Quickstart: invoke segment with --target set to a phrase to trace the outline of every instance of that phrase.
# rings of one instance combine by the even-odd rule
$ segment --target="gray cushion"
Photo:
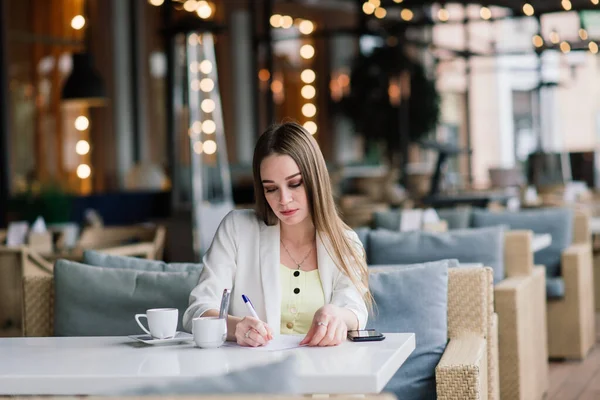
[[[481,263],[494,269],[494,281],[498,282],[504,279],[504,227],[492,227],[478,229],[458,230],[442,233],[418,232],[393,232],[385,230],[375,230],[370,232],[368,239],[367,260],[370,265],[397,264],[405,264],[427,262],[448,259],[457,259],[461,263]]]
[[[515,212],[504,212],[498,213],[479,210],[473,212],[473,226],[477,227],[490,226],[501,224],[507,225],[514,230],[531,230],[537,234],[550,234],[552,237],[552,244],[547,248],[539,251],[534,254],[534,261],[536,265],[545,265],[547,277],[559,277],[560,273],[561,253],[572,243],[573,231],[573,214],[572,210],[564,208],[555,208],[553,209],[546,209]]]
[[[86,250],[83,254],[83,264],[102,267],[128,269],[132,269],[144,271],[165,272],[181,272],[196,271],[200,273],[203,267],[203,264],[187,263],[166,263],[162,261],[144,259],[133,257],[111,255],[97,251],[91,250]]]
[[[551,278],[553,277],[546,277],[546,293],[548,299],[562,299],[565,294],[565,287],[563,278],[559,277]]]
[[[142,313],[151,308],[173,307],[179,310],[178,330],[182,330],[181,318],[188,306],[190,292],[198,283],[200,269],[184,272],[160,272],[90,266],[65,260],[57,260],[54,271],[55,297],[54,332],[56,336],[118,336],[143,333],[133,318],[136,313]]]
[[[407,400],[436,399],[435,368],[439,362],[447,345],[447,318],[448,260],[425,264],[390,267],[380,267],[370,268],[369,284],[376,304],[374,316],[369,318],[368,327],[383,332],[406,332],[415,333],[416,349],[392,378],[384,390],[392,392],[400,399]]]
[[[395,211],[385,211],[375,212],[373,216],[373,228],[378,229],[386,229],[394,231],[399,231],[400,229],[401,214],[399,211]]]
[[[468,229],[471,225],[471,220],[472,212],[471,208],[467,207],[459,207],[455,208],[445,209],[440,209],[436,210],[440,219],[447,221],[449,230],[464,229]]]
[[[297,363],[294,356],[289,356],[281,361],[233,372],[220,376],[196,378],[192,378],[169,384],[157,384],[113,392],[107,392],[106,395],[117,396],[155,396],[184,395],[192,396],[202,394],[230,394],[234,393],[247,394],[299,394],[297,378]]]
[[[370,228],[366,227],[359,227],[354,229],[365,250],[366,251],[368,243],[368,237],[370,230]]]

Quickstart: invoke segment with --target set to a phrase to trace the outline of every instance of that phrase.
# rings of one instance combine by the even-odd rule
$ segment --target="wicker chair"
[[[488,362],[489,357],[497,359],[497,352],[493,351],[496,333],[493,332],[495,316],[493,312],[493,281],[491,268],[461,268],[449,270],[448,291],[448,345],[436,369],[436,381],[438,400],[468,399],[492,399],[497,398],[497,383],[495,387],[497,371],[489,370],[488,366],[494,368],[495,362]],[[487,345],[492,342],[492,346]]]
[[[584,359],[594,344],[596,338],[595,323],[593,274],[593,263],[589,215],[583,212],[577,211],[574,218],[573,244],[563,251],[561,263],[565,289],[565,294],[562,299],[549,301],[547,307],[549,356],[555,358]]]
[[[436,369],[437,392],[439,400],[478,400],[490,398],[488,394],[488,349],[487,345],[493,313],[492,271],[488,268],[466,268],[449,270],[448,313],[448,333],[449,343],[443,356]],[[54,291],[52,274],[27,274],[23,282],[25,321],[25,336],[51,336],[53,331],[53,307]]]
[[[166,228],[161,225],[132,225],[130,226],[108,226],[88,227],[83,230],[74,248],[70,250],[47,254],[44,253],[41,255],[50,261],[54,261],[62,258],[77,261],[81,261],[83,257],[83,252],[89,249],[98,250],[110,254],[116,255],[140,257],[153,260],[162,260],[166,237]]]
[[[156,226],[152,225],[135,225],[131,226],[121,226],[91,227],[84,229],[76,245],[76,249],[98,249],[116,255],[123,255],[140,256],[149,259],[161,260],[163,256],[166,234],[166,228],[160,225]],[[129,241],[135,243],[129,244],[123,244]]]
[[[0,247],[0,337],[12,337],[25,335],[26,318],[23,313],[24,305],[27,302],[25,298],[27,294],[23,290],[23,282],[25,276],[34,277],[51,277],[53,266],[34,252],[25,247],[14,248],[4,247]]]
[[[504,251],[506,279],[494,286],[495,310],[498,315],[499,329],[499,341],[498,345],[499,355],[500,395],[501,399],[541,399],[548,390],[548,344],[546,330],[547,325],[545,308],[546,301],[545,268],[541,266],[534,266],[532,246],[533,235],[531,231],[510,231],[506,233]]]
[[[51,295],[54,264],[28,247],[12,248],[0,247],[0,328],[0,337],[31,336],[47,336],[52,332],[53,308],[53,296]],[[157,255],[162,253],[165,232],[164,228],[160,227],[155,231],[154,242],[145,242],[99,249],[104,253],[116,255],[142,257],[148,259],[155,259]],[[92,237],[101,238],[110,233],[114,228],[104,229],[102,235]],[[124,228],[116,233],[130,233],[130,230]],[[109,240],[96,242],[111,245]]]

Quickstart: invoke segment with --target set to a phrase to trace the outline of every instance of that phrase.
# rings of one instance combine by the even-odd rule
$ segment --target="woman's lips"
[[[281,211],[281,215],[282,214],[285,216],[291,216],[295,214],[298,210],[299,209],[295,209],[293,210]]]

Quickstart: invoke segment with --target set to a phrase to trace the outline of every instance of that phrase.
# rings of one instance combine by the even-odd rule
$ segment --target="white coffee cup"
[[[165,339],[175,337],[178,321],[178,309],[174,308],[158,308],[156,309],[148,309],[145,314],[136,314],[135,319],[141,329],[156,339]],[[148,330],[144,327],[139,318],[146,318],[148,323]]]
[[[192,332],[194,340],[197,346],[203,348],[218,348],[225,342],[227,335],[227,330],[226,319],[221,319],[217,317],[199,317],[194,319],[193,318]]]

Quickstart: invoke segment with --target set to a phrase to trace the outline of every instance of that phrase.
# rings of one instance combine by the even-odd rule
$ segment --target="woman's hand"
[[[335,346],[345,341],[347,334],[347,326],[339,307],[331,304],[327,304],[319,309],[314,315],[312,324],[305,338],[301,341],[300,345],[317,346]]]
[[[245,317],[236,324],[235,333],[235,337],[237,344],[241,346],[254,347],[262,346],[268,343],[273,337],[273,331],[267,324],[253,317]]]

